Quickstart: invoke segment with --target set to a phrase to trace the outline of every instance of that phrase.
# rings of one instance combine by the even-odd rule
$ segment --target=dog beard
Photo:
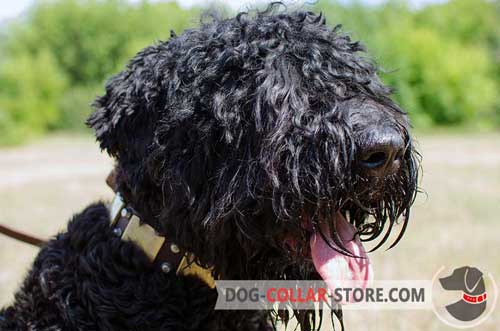
[[[353,188],[353,193],[345,195],[342,205],[318,206],[309,218],[302,215],[300,231],[289,246],[295,247],[286,253],[289,258],[286,267],[280,268],[277,261],[274,265],[269,264],[262,270],[275,270],[272,274],[260,275],[267,279],[322,279],[331,290],[348,286],[366,287],[373,276],[373,268],[362,242],[379,240],[370,251],[375,250],[387,242],[395,225],[399,223],[399,232],[389,248],[394,247],[401,239],[407,227],[410,209],[418,190],[417,186],[419,154],[410,147],[405,157],[405,163],[399,172],[380,181],[375,182],[359,176],[349,187]],[[273,312],[273,316],[287,324],[293,316],[302,330],[319,330],[323,320],[323,314],[314,310],[294,311],[292,317],[288,312],[280,311]],[[340,304],[331,310],[332,325],[339,324],[343,330],[342,310]],[[308,248],[303,244],[308,242]],[[308,234],[304,235],[304,228]],[[318,215],[330,215],[329,217]]]

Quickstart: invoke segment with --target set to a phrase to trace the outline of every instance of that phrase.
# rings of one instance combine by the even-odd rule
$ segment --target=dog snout
[[[357,157],[359,166],[361,170],[371,176],[381,177],[396,173],[400,166],[404,155],[405,143],[399,132],[392,129],[386,129],[382,130],[374,128],[369,129],[363,140],[359,145],[359,149]]]

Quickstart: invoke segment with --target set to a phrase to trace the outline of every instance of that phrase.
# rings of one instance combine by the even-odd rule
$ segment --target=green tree
[[[84,120],[90,112],[89,104],[103,89],[104,81],[111,75],[119,71],[131,57],[144,47],[160,40],[169,39],[171,29],[181,31],[195,22],[197,10],[184,10],[174,2],[153,4],[146,2],[135,4],[122,0],[47,0],[37,2],[22,20],[8,26],[0,40],[0,142],[16,142],[32,135],[55,129],[68,128],[84,129]]]
[[[0,143],[16,143],[27,137],[43,132],[47,128],[56,124],[59,119],[59,113],[56,105],[67,84],[64,74],[60,71],[50,52],[41,49],[36,55],[24,54],[3,60],[0,65]]]
[[[393,42],[380,48],[382,62],[392,66],[385,69],[398,69],[383,76],[387,83],[396,88],[398,101],[408,110],[417,126],[427,126],[432,124],[449,125],[481,121],[491,114],[497,101],[496,96],[496,83],[490,76],[494,68],[485,48],[468,46],[441,36],[434,30],[417,27],[409,29],[391,29],[378,38],[388,38]]]

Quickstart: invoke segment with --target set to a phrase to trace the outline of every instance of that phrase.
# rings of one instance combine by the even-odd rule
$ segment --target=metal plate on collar
[[[124,208],[125,204],[120,194],[118,193],[117,193],[111,203],[109,208],[110,212],[110,216],[111,226],[114,226],[118,220],[120,216],[121,210]]]
[[[154,261],[165,240],[165,238],[156,234],[155,230],[151,226],[147,224],[141,224],[139,218],[135,215],[133,215],[130,220],[122,235],[122,239],[132,241],[142,249],[151,261]]]
[[[177,274],[188,276],[193,276],[198,278],[203,281],[206,285],[212,289],[216,287],[215,280],[212,275],[212,268],[204,268],[199,265],[192,260],[195,258],[191,255],[185,255],[182,259],[179,265],[177,270]],[[189,263],[188,261],[193,261],[193,262]]]

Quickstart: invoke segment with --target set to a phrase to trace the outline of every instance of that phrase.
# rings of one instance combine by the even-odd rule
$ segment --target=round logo
[[[498,295],[498,290],[491,273],[485,273],[478,268],[471,266],[464,266],[457,268],[448,268],[442,267],[434,276],[433,281],[432,300],[434,312],[445,323],[450,326],[458,328],[469,328],[477,326],[486,320],[493,311],[497,301]]]

